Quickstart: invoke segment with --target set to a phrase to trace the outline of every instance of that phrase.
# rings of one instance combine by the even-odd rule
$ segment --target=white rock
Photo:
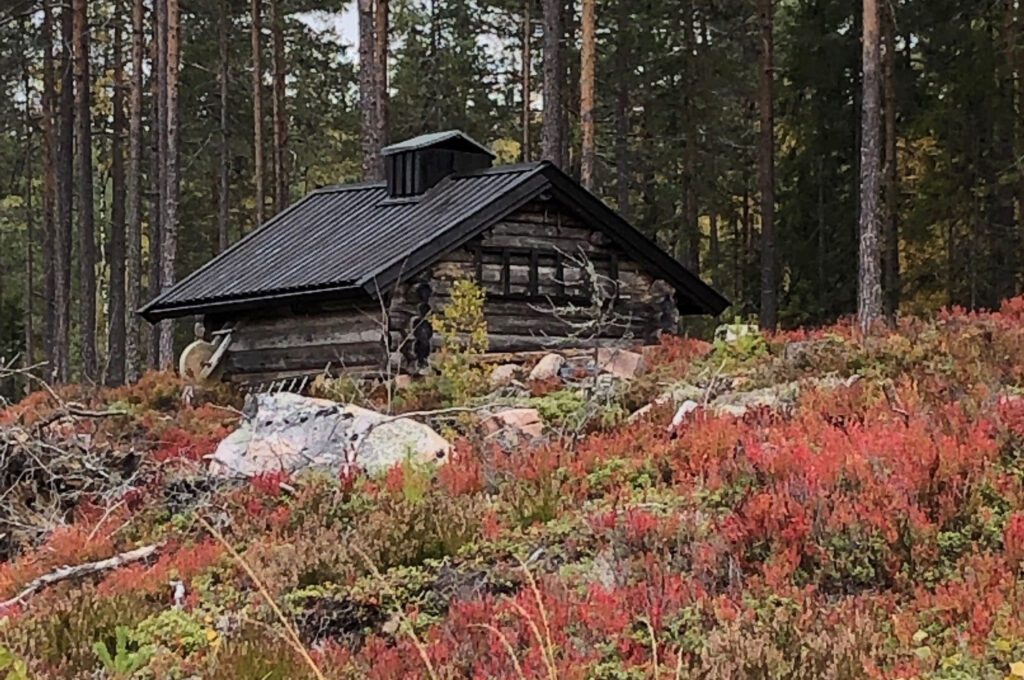
[[[674,431],[684,423],[688,415],[699,409],[699,404],[692,400],[687,400],[680,405],[675,414],[669,427],[669,431]]]
[[[492,371],[490,377],[490,383],[492,390],[510,385],[515,379],[520,369],[519,365],[513,364],[503,364],[495,367]]]
[[[558,354],[552,353],[546,355],[534,366],[529,375],[529,380],[547,380],[558,376],[561,369],[565,362],[564,357]]]
[[[353,465],[376,474],[409,458],[420,462],[443,461],[450,449],[450,444],[430,427],[410,419],[391,417],[354,406],[344,406],[329,400],[309,398],[290,393],[256,395],[246,406],[246,416],[239,428],[220,443],[210,462],[211,474],[228,477],[247,477],[277,471],[293,472],[308,468],[338,469]]]

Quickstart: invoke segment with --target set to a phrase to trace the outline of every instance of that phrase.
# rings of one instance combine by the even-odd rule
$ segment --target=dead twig
[[[64,566],[33,580],[16,596],[0,603],[0,609],[6,608],[22,602],[28,597],[40,590],[51,585],[67,580],[81,577],[116,568],[131,563],[143,560],[151,556],[159,549],[160,545],[155,544],[128,551],[103,560],[72,566]]]

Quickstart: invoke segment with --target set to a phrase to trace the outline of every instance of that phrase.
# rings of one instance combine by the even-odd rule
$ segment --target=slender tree
[[[74,33],[75,91],[77,134],[76,133],[78,166],[77,178],[79,245],[79,325],[83,376],[89,381],[97,379],[96,316],[97,293],[96,286],[96,237],[94,220],[92,139],[90,60],[90,31],[87,0],[73,0]]]
[[[74,175],[74,78],[72,45],[75,40],[74,24],[71,5],[65,4],[61,7],[60,18],[61,55],[60,68],[59,130],[57,156],[58,212],[58,224],[55,233],[55,293],[54,300],[55,314],[54,355],[51,378],[60,382],[67,382],[70,378],[70,365],[71,299]]]
[[[251,28],[252,92],[254,135],[253,139],[254,149],[255,221],[257,227],[263,223],[265,216],[264,153],[263,142],[263,121],[262,106],[263,74],[261,50],[262,16],[262,0],[251,0]]]
[[[41,106],[43,185],[43,245],[42,256],[44,273],[43,346],[48,375],[52,374],[54,358],[56,302],[55,276],[57,260],[56,245],[56,224],[57,182],[56,97],[55,72],[53,54],[53,17],[51,0],[43,0],[42,37],[43,63]]]
[[[879,194],[880,186],[880,123],[880,49],[879,16],[877,0],[863,0],[862,45],[862,103],[863,107],[861,141],[858,299],[858,317],[862,330],[867,331],[882,315]]]
[[[359,48],[359,100],[361,137],[363,161],[363,174],[366,179],[380,179],[379,173],[381,141],[378,137],[377,110],[375,65],[374,24],[375,20],[373,0],[358,0]]]
[[[222,252],[227,249],[229,242],[229,133],[228,107],[229,103],[229,26],[231,18],[228,0],[221,0],[218,21],[218,103],[219,112],[218,167],[218,214],[217,219],[218,251]]]
[[[375,115],[376,135],[379,142],[382,146],[387,143],[388,137],[389,112],[388,75],[389,41],[390,29],[389,0],[375,0],[374,25],[374,85],[376,105]],[[378,161],[377,173],[380,178],[384,176],[383,158]]]
[[[682,156],[683,165],[682,218],[679,245],[684,264],[696,275],[700,272],[700,234],[698,208],[697,171],[699,148],[699,138],[696,109],[697,98],[695,91],[698,85],[696,53],[699,48],[696,42],[694,23],[696,19],[693,0],[688,0],[684,4],[684,10],[679,16],[682,21],[681,30],[683,42],[684,68],[683,67],[684,89],[682,105],[683,127],[685,138]]]
[[[108,330],[108,362],[105,374],[107,384],[118,385],[124,383],[126,342],[126,289],[125,285],[126,267],[126,194],[124,156],[124,138],[127,125],[124,103],[125,77],[123,48],[123,2],[117,0],[113,22],[113,71],[111,159],[111,205],[107,257],[110,272],[107,326]]]
[[[24,333],[24,348],[23,365],[27,368],[35,365],[36,361],[34,316],[35,276],[35,227],[34,182],[35,178],[32,112],[32,88],[30,62],[30,50],[27,44],[23,44],[22,61],[22,84],[25,96],[23,123],[23,133],[25,141],[25,161],[24,166],[25,178],[24,207],[26,229],[25,248],[25,273],[23,319]],[[22,41],[26,41],[30,35],[28,28],[28,16],[22,19]]]
[[[522,139],[521,150],[521,158],[523,162],[528,162],[533,158],[532,148],[531,127],[532,71],[532,44],[533,28],[532,7],[535,0],[523,0],[523,23],[521,43],[521,85],[522,89],[521,116]]]
[[[615,115],[615,147],[617,206],[620,214],[628,220],[631,219],[630,190],[630,142],[629,137],[631,125],[630,120],[630,87],[631,83],[630,54],[630,21],[628,0],[619,0],[616,4],[616,40],[615,65],[616,92]]]
[[[760,196],[762,228],[761,237],[761,299],[759,321],[761,327],[767,330],[774,330],[777,325],[778,293],[777,260],[775,230],[775,182],[774,101],[774,0],[759,0],[760,36],[761,40],[758,97],[758,106],[760,117],[760,139],[758,147],[758,181]]]
[[[544,32],[543,39],[543,91],[542,158],[560,166],[563,161],[563,149],[565,145],[562,108],[563,100],[563,82],[565,75],[562,64],[562,0],[541,0]]]
[[[883,76],[884,108],[884,136],[885,140],[884,157],[885,205],[884,238],[883,286],[886,316],[893,318],[899,309],[900,298],[899,225],[899,198],[897,142],[897,106],[895,77],[896,67],[896,20],[893,2],[887,2],[883,11],[884,49]]]
[[[288,172],[287,168],[288,154],[287,150],[288,138],[288,115],[286,105],[286,93],[285,84],[287,72],[287,65],[285,57],[285,42],[281,9],[281,0],[270,0],[273,59],[273,127],[274,203],[275,212],[281,212],[288,205]]]
[[[180,13],[178,0],[166,0],[166,89],[166,112],[165,116],[166,132],[166,203],[164,214],[161,272],[162,289],[167,290],[174,285],[178,235],[179,184],[178,115],[180,52]],[[160,323],[160,368],[166,370],[172,368],[174,361],[174,329],[172,320],[165,320]]]
[[[581,76],[580,121],[582,136],[581,159],[581,183],[589,190],[593,190],[596,152],[595,123],[595,94],[596,28],[596,0],[582,0],[581,29]]]
[[[153,0],[152,22],[153,26],[153,38],[151,44],[151,68],[150,83],[152,112],[150,117],[151,151],[150,186],[151,206],[148,233],[149,248],[148,252],[149,298],[157,297],[162,289],[161,283],[162,261],[161,255],[163,236],[164,211],[166,200],[166,126],[165,122],[166,102],[166,41],[163,27],[166,23],[166,9],[165,0]],[[148,367],[155,370],[159,365],[160,335],[158,331],[147,326],[149,340],[147,358]]]
[[[134,382],[139,378],[142,369],[140,323],[136,311],[141,307],[142,267],[142,167],[143,145],[142,115],[143,109],[143,56],[144,30],[144,0],[132,0],[131,72],[129,102],[129,164],[126,181],[126,202],[127,214],[126,237],[126,317],[125,376],[127,381]]]

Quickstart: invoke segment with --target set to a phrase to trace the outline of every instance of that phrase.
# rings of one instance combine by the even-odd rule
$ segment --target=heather
[[[944,312],[931,319],[906,319],[865,336],[846,324],[716,344],[669,337],[648,353],[648,374],[598,398],[554,383],[529,385],[551,433],[543,442],[510,449],[480,435],[470,411],[444,421],[457,449],[445,466],[398,465],[384,475],[267,475],[242,483],[215,482],[203,473],[202,460],[238,421],[239,397],[227,391],[193,394],[171,374],[151,374],[135,386],[110,390],[40,391],[0,413],[0,451],[15,452],[22,434],[81,449],[80,460],[107,469],[104,486],[56,490],[7,470],[0,599],[13,598],[41,574],[154,544],[158,550],[144,560],[48,586],[4,607],[0,661],[9,677],[72,678],[999,678],[1024,676],[1024,595],[1017,586],[1024,554],[1024,298],[991,313]],[[401,411],[440,408],[446,390],[425,385],[392,405]],[[688,395],[699,407],[670,429],[676,405],[666,394]],[[384,391],[362,391],[361,398],[383,408]],[[75,417],[67,411],[117,412],[100,417]],[[625,416],[650,403],[655,406],[632,420]],[[457,392],[467,405],[485,397]],[[184,586],[177,604],[172,583]]]

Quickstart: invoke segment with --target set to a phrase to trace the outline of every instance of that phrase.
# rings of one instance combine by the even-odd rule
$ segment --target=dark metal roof
[[[460,176],[450,176],[415,200],[389,200],[384,182],[331,187],[314,191],[140,309],[147,321],[265,304],[282,300],[300,300],[318,296],[364,295],[386,289],[402,276],[410,276],[547,190],[572,209],[581,213],[623,246],[626,251],[674,285],[680,293],[681,312],[719,314],[729,303],[604,204],[551,164],[543,162],[492,168]]]
[[[381,153],[387,155],[420,149],[438,145],[451,146],[453,144],[495,157],[494,153],[486,147],[459,130],[450,130],[421,135],[405,141],[382,148]]]

